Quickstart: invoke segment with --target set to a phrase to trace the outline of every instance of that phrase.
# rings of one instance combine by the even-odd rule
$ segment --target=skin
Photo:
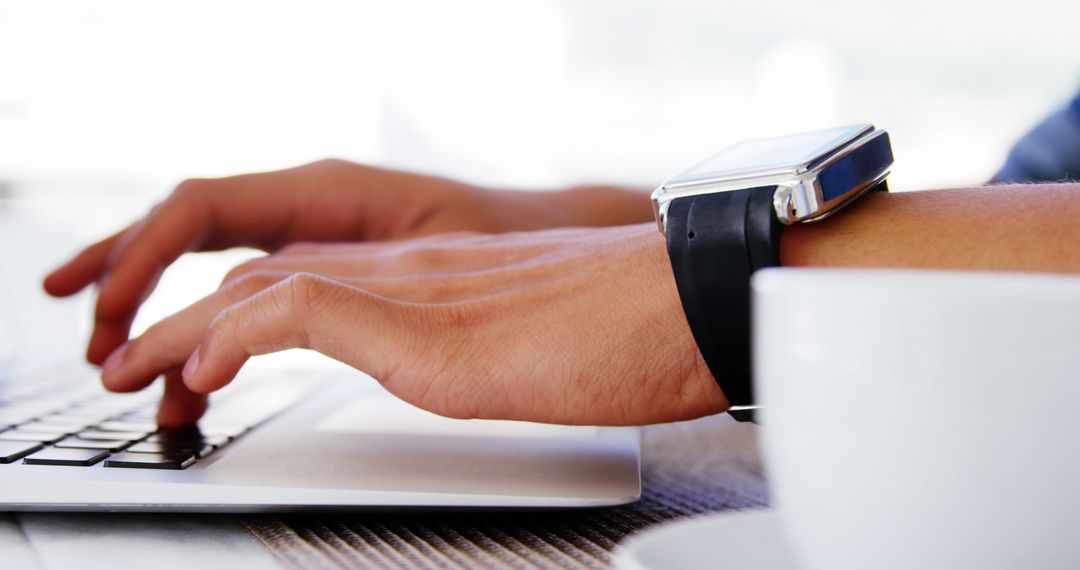
[[[783,265],[799,266],[903,268],[1080,273],[1080,224],[1075,223],[1080,212],[1080,183],[1059,184],[998,185],[972,188],[886,194],[868,194],[849,207],[819,223],[794,225],[787,228],[782,236],[781,259]]]
[[[139,221],[82,251],[47,277],[43,288],[53,296],[69,296],[94,283],[99,286],[93,333],[87,351],[88,362],[99,364],[127,339],[137,308],[151,293],[165,268],[185,252],[214,251],[243,246],[271,252],[297,242],[346,242],[398,240],[450,231],[466,230],[491,233],[534,230],[560,226],[602,226],[650,220],[651,211],[634,190],[597,186],[573,188],[560,192],[498,192],[439,178],[372,167],[331,159],[285,170],[215,179],[195,179],[182,182],[169,197]]]
[[[497,192],[451,181],[332,160],[283,171],[186,182],[142,221],[80,253],[45,279],[46,291],[62,297],[98,282],[99,293],[88,359],[103,364],[103,382],[111,391],[139,391],[164,373],[166,388],[158,418],[163,427],[192,423],[206,410],[206,395],[226,385],[250,356],[296,347],[313,349],[373,375],[393,394],[424,409],[450,417],[512,419],[572,424],[639,424],[686,419],[721,411],[729,405],[702,361],[683,315],[662,238],[651,219],[649,203],[640,191],[598,186],[555,192]],[[872,195],[822,222],[786,228],[780,247],[783,265],[801,265],[1078,272],[1080,257],[1071,246],[1080,232],[1071,222],[1080,211],[1080,186],[1046,185]],[[184,252],[217,250],[240,245],[260,247],[271,254],[232,270],[219,290],[128,341],[130,322],[166,266]]]

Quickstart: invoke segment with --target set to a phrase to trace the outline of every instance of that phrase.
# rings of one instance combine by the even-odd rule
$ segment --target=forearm
[[[799,224],[785,228],[781,243],[781,262],[786,266],[889,267],[940,269],[1020,271],[1080,273],[1080,183],[1060,184],[993,186],[965,189],[866,195],[851,206],[818,223]]]

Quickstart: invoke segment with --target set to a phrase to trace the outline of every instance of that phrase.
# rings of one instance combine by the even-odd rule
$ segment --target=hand
[[[556,192],[499,192],[437,178],[369,167],[338,160],[328,160],[286,170],[223,178],[186,181],[142,220],[81,252],[46,278],[45,290],[55,296],[68,296],[97,281],[100,286],[95,312],[95,324],[87,352],[88,361],[98,364],[127,339],[136,311],[155,286],[164,269],[185,252],[219,250],[241,245],[272,251],[292,242],[383,241],[457,230],[499,232],[545,228],[559,225],[624,223],[648,213],[645,197],[610,188],[595,188],[570,208],[567,194]]]
[[[601,229],[567,229],[497,235],[451,234],[391,243],[343,244],[298,244],[235,269],[217,292],[153,326],[108,358],[102,376],[107,387],[120,392],[145,388],[161,373],[183,368],[182,384],[194,394],[206,394],[227,385],[250,356],[297,347],[312,349],[373,375],[393,394],[417,406],[449,417],[511,419],[574,424],[636,424],[684,419],[724,410],[728,404],[703,363],[684,318],[662,239],[652,224]],[[206,403],[179,388],[175,374],[158,419],[165,426],[195,421]]]

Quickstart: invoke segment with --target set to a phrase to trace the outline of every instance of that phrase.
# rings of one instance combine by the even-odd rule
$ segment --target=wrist
[[[651,222],[641,225],[641,238],[646,245],[643,259],[650,266],[655,268],[656,281],[650,297],[658,304],[654,311],[648,313],[656,316],[656,322],[659,329],[648,335],[664,343],[662,347],[654,347],[656,352],[669,368],[667,372],[658,373],[655,378],[664,386],[657,386],[658,391],[670,393],[672,386],[677,386],[677,401],[672,408],[676,414],[662,421],[684,420],[722,412],[731,406],[702,356],[684,313],[668,254],[664,237],[655,230],[655,224]]]

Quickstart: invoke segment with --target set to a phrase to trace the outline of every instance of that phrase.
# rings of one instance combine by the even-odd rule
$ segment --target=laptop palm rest
[[[306,398],[244,435],[222,450],[184,470],[124,470],[89,467],[0,466],[0,505],[6,510],[277,512],[304,510],[377,510],[411,508],[552,508],[614,505],[636,500],[640,494],[640,449],[637,429],[582,426],[554,426],[519,422],[448,419],[417,409],[394,398],[367,376],[342,372],[320,383]],[[235,383],[258,384],[262,379],[248,376]],[[275,381],[267,381],[265,393],[273,393]]]

